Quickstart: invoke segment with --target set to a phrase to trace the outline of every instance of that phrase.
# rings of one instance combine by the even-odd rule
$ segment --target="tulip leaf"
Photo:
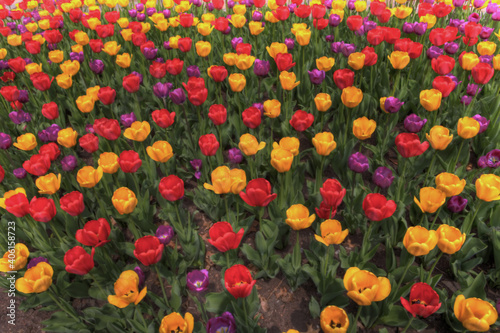
[[[480,274],[478,274],[471,284],[461,292],[463,294],[465,298],[476,297],[476,298],[485,299],[486,297],[486,292],[485,287],[487,283],[484,275],[482,271]]]
[[[396,305],[389,308],[389,314],[380,318],[379,321],[383,324],[391,326],[402,327],[406,326],[410,318],[407,311],[401,306]]]
[[[214,313],[219,314],[225,311],[229,303],[234,299],[232,296],[225,292],[222,292],[218,293],[208,293],[205,298],[205,307],[206,311]]]
[[[311,299],[309,303],[309,310],[312,317],[314,319],[318,318],[320,314],[321,310],[319,304],[313,296],[311,296]]]

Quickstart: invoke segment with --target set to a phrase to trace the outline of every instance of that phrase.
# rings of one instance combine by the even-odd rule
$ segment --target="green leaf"
[[[232,296],[225,292],[221,292],[219,293],[208,293],[206,296],[205,302],[205,307],[206,311],[218,314],[224,312],[226,309],[229,303],[234,299]]]
[[[386,325],[398,327],[402,327],[406,326],[410,318],[409,319],[408,312],[401,306],[393,306],[389,308],[389,314],[380,318],[380,322]]]
[[[313,296],[311,296],[311,299],[309,303],[309,310],[313,319],[318,318],[320,314],[321,310],[319,304]]]

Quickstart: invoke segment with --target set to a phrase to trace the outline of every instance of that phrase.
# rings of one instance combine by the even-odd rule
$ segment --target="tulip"
[[[359,70],[363,68],[364,67],[365,59],[365,54],[360,52],[353,52],[355,53],[351,53],[348,58],[348,65],[355,70]]]
[[[52,284],[53,269],[48,263],[44,262],[40,262],[34,267],[30,268],[25,272],[23,277],[16,280],[15,286],[18,291],[22,293],[28,294],[33,293],[40,293],[46,291]]]
[[[426,283],[422,282],[418,282],[413,285],[410,290],[409,301],[402,297],[400,298],[402,306],[414,317],[419,316],[424,318],[428,317],[437,311],[441,307],[441,303],[439,301],[439,295]]]
[[[420,189],[420,201],[414,196],[414,201],[419,207],[423,213],[435,213],[439,207],[441,207],[445,203],[446,197],[446,193],[440,190],[430,187],[425,187]]]
[[[64,263],[66,266],[65,268],[68,273],[80,275],[85,275],[89,273],[94,267],[94,262],[93,258],[95,249],[92,249],[92,254],[89,255],[85,250],[85,249],[79,246],[76,246],[66,252],[64,256]]]
[[[244,75],[239,73],[234,73],[229,76],[228,80],[230,85],[231,90],[234,92],[240,92],[245,88],[246,84],[246,79]]]
[[[481,200],[488,202],[500,200],[500,177],[496,175],[492,174],[483,174],[477,179],[475,183],[476,189],[476,196]]]
[[[30,253],[28,249],[24,244],[20,243],[16,243],[13,250],[12,248],[5,252],[2,258],[0,258],[0,271],[5,273],[13,271],[18,271],[22,269],[26,266]]]
[[[220,317],[210,318],[207,324],[207,333],[218,333],[222,332],[229,333],[237,333],[236,327],[236,323],[234,318],[232,314],[228,312],[224,312]]]
[[[468,117],[463,117],[458,120],[457,129],[457,134],[464,139],[467,139],[475,137],[479,132],[480,128],[480,125],[478,121],[472,118]]]
[[[135,193],[126,187],[121,187],[115,191],[112,197],[112,201],[113,205],[120,215],[129,214],[133,212],[138,202]]]
[[[366,117],[362,117],[355,120],[354,119],[353,126],[353,135],[360,140],[365,140],[371,138],[371,137],[374,132],[376,128],[376,124],[375,120],[371,120]]]
[[[327,156],[335,149],[337,145],[335,141],[334,142],[334,137],[332,133],[328,132],[323,132],[321,133],[317,133],[313,139],[312,138],[312,142],[315,148],[317,153],[322,156]]]
[[[466,184],[465,179],[460,180],[460,178],[454,174],[443,172],[436,176],[436,189],[443,191],[446,195],[448,197],[459,195],[463,190]]]
[[[369,162],[367,157],[361,153],[360,152],[356,152],[351,155],[348,160],[348,165],[349,169],[357,173],[362,173],[368,170],[369,168]]]
[[[247,133],[248,134],[244,134],[240,137],[240,141],[238,145],[239,149],[247,156],[253,156],[259,151],[265,148],[266,144],[265,142],[261,142],[259,143],[255,136],[252,135]]]
[[[17,148],[21,150],[28,151],[33,150],[37,145],[36,137],[31,133],[27,133],[17,137],[16,141],[13,145]]]
[[[234,265],[226,270],[224,274],[224,281],[226,290],[232,295],[235,299],[248,297],[251,293],[256,281],[252,279],[249,269],[242,265]]]
[[[300,204],[296,204],[291,206],[286,212],[287,217],[285,222],[294,230],[298,231],[299,230],[305,229],[311,226],[315,219],[315,214],[309,215],[309,211],[304,205]]]
[[[204,269],[202,270],[195,270],[188,273],[186,277],[187,282],[186,285],[188,289],[196,292],[200,292],[204,291],[208,288],[209,280],[208,275],[208,271]]]
[[[344,105],[349,108],[354,108],[360,104],[363,98],[363,92],[359,89],[355,87],[351,86],[352,87],[347,87],[342,90],[341,100]]]
[[[184,182],[178,176],[174,175],[169,175],[169,176],[162,178],[159,185],[159,191],[163,198],[169,201],[176,201],[181,199],[184,195],[185,191],[184,186]]]
[[[420,102],[423,107],[428,111],[435,111],[439,108],[441,104],[442,94],[439,90],[435,89],[432,89],[428,90],[422,90],[420,93]]]
[[[300,84],[300,80],[296,82],[296,77],[295,73],[291,72],[282,71],[279,76],[280,82],[283,89],[289,91],[294,90],[292,89],[296,87]]]
[[[319,71],[320,70],[326,72],[330,71],[333,67],[335,64],[335,58],[331,57],[326,57],[324,56],[317,59],[316,60],[316,65]]]
[[[460,230],[454,227],[445,224],[441,224],[437,230],[438,240],[437,244],[439,249],[444,253],[453,254],[459,251],[463,245],[466,239],[466,234],[460,232]]]
[[[36,186],[38,187],[40,195],[41,194],[48,194],[50,195],[55,193],[59,190],[61,181],[61,175],[56,176],[53,172],[44,176],[42,176],[36,179]]]
[[[246,188],[246,193],[242,191],[239,194],[242,200],[252,207],[265,207],[278,196],[276,193],[271,193],[271,184],[266,179],[262,178],[258,178],[250,181]]]
[[[428,134],[426,132],[426,137],[427,139],[430,143],[433,149],[438,150],[445,150],[453,138],[453,135],[448,134],[450,133],[449,129],[446,128],[442,126],[433,126]]]
[[[109,242],[110,242],[109,237],[111,231],[109,223],[104,218],[100,218],[97,220],[92,220],[87,222],[82,229],[77,230],[75,237],[77,241],[86,246],[96,247],[100,247]]]
[[[117,172],[120,167],[120,165],[118,161],[119,157],[115,154],[110,152],[105,152],[101,154],[100,154],[98,162],[99,167],[101,167],[103,172],[105,173],[112,174],[116,172]]]
[[[321,236],[315,234],[315,239],[320,242],[327,246],[335,244],[339,244],[342,243],[348,234],[348,229],[342,230],[342,225],[338,220],[328,219],[321,223],[320,228],[321,232]]]
[[[234,249],[237,249],[239,245],[244,234],[244,230],[242,227],[236,234],[233,230],[233,228],[230,223],[224,221],[215,223],[209,230],[210,239],[207,241],[219,251],[224,252]]]
[[[278,147],[278,148],[272,150],[271,155],[271,164],[277,171],[281,173],[289,171],[291,167],[293,160],[293,155],[289,150],[283,149]]]
[[[409,253],[414,256],[422,256],[427,254],[434,249],[438,242],[438,236],[436,230],[427,230],[425,227],[418,226],[408,228],[406,232],[403,240],[403,244]]]
[[[231,176],[230,169],[226,166],[220,166],[212,171],[211,175],[212,185],[205,183],[204,188],[212,191],[216,194],[226,194],[230,192],[231,188]]]
[[[133,303],[136,305],[146,296],[147,292],[147,287],[139,291],[140,278],[136,272],[132,270],[128,270],[121,273],[120,276],[114,284],[114,290],[116,295],[108,295],[108,302],[113,305],[119,308],[124,308]]]
[[[397,207],[396,203],[392,200],[388,200],[384,195],[376,193],[370,193],[364,198],[363,203],[363,210],[368,219],[375,221],[380,221],[387,218],[391,217],[395,212]]]
[[[323,309],[320,315],[320,325],[323,332],[328,333],[345,333],[349,327],[349,319],[347,313],[342,309],[336,306],[331,305]],[[289,331],[295,331],[290,329],[287,333],[292,333]]]
[[[135,248],[133,252],[135,257],[140,261],[143,265],[148,266],[158,263],[161,259],[164,246],[157,237],[149,235],[139,238],[135,243]]]
[[[148,146],[146,149],[147,153],[151,159],[152,159],[157,162],[164,163],[168,161],[173,155],[173,153],[171,145],[166,141],[156,141],[152,146]]]
[[[140,158],[138,153],[132,150],[128,150],[130,151],[123,151],[118,159],[118,162],[120,167],[123,172],[128,173],[135,173],[139,169],[142,164],[142,160]]]
[[[128,139],[135,141],[141,142],[145,140],[148,136],[151,130],[150,124],[146,121],[140,122],[141,121],[137,121],[133,123],[132,124],[132,125],[124,131],[123,136]]]
[[[426,142],[421,143],[419,138],[417,134],[411,133],[399,133],[395,140],[396,148],[403,158],[408,158],[421,155],[428,149],[430,143]]]
[[[169,333],[173,332],[188,333],[192,333],[194,326],[194,319],[192,315],[187,311],[184,318],[177,312],[173,312],[166,316],[162,319],[159,331],[161,333]]]
[[[409,54],[407,52],[397,51],[393,51],[389,57],[388,55],[388,58],[390,62],[394,69],[398,69],[399,70],[403,69],[409,64],[410,60]]]
[[[454,312],[455,316],[463,325],[466,329],[471,331],[486,332],[490,330],[490,326],[496,322],[498,318],[498,313],[493,305],[486,301],[473,297],[465,299],[464,295],[458,295],[455,300],[454,307]]]
[[[34,220],[40,222],[44,222],[44,223],[48,222],[52,220],[56,214],[56,209],[54,201],[55,200],[42,197],[39,198],[33,197],[30,202],[29,209],[29,213]],[[5,202],[8,205],[7,201],[11,201],[11,198]]]
[[[347,290],[347,296],[359,305],[362,306],[369,306],[373,302],[381,301],[388,297],[391,291],[391,285],[389,279],[382,277],[378,277],[368,271],[360,269],[356,267],[351,267],[346,272],[343,280],[345,289]]]

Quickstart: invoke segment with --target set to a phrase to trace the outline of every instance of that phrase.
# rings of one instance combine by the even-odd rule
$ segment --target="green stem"
[[[227,268],[230,268],[231,267],[230,262],[229,254],[229,250],[225,252],[225,255]]]
[[[405,267],[404,271],[395,289],[394,290],[394,296],[398,292],[403,281],[409,269],[413,263],[415,257],[411,257],[413,258],[410,260],[408,260],[408,262]],[[395,296],[391,297],[394,298],[394,297]]]
[[[357,332],[357,323],[359,319],[361,313],[362,307],[363,306],[358,306],[358,308],[355,318],[353,322],[354,332]]]
[[[228,199],[228,195],[226,195],[228,194],[224,195],[224,200],[226,212],[226,219],[229,220],[229,212]]]
[[[402,333],[404,333],[408,330],[412,323],[415,318],[416,317],[411,316],[411,317],[408,323],[403,330]]]
[[[480,207],[482,203],[482,201],[480,200],[477,205],[473,217],[464,224],[462,230],[466,235],[469,234],[472,228],[472,226],[477,215],[480,209]]]
[[[242,298],[243,308],[245,316],[245,327],[248,327],[248,314],[246,302],[246,298]]]
[[[401,196],[401,192],[404,187],[404,179],[407,165],[407,161],[403,159],[403,168],[400,176],[398,180],[398,189],[396,198],[396,202],[399,202],[399,200]]]
[[[170,307],[166,294],[166,292],[163,284],[157,264],[154,265],[155,269],[162,291],[166,306]]]
[[[463,139],[458,151],[454,164],[450,167],[452,168],[449,172],[453,173],[456,167],[459,160],[460,155],[464,144],[466,140],[464,139]]]
[[[435,268],[437,264],[442,256],[444,252],[441,252],[436,259],[434,263],[429,272],[426,282],[428,284],[430,283],[433,271]]]
[[[439,214],[441,210],[444,205],[441,205],[437,211],[432,223],[429,229],[430,230],[432,230],[439,216]]]
[[[321,156],[320,168],[317,170],[316,177],[316,185],[315,192],[318,192],[322,184],[323,177],[323,173],[324,163],[326,158],[325,156]]]
[[[57,295],[53,294],[53,291],[50,289],[48,289],[47,292],[50,298],[56,303],[59,308],[71,317],[78,322],[81,322],[81,320],[74,314],[70,312],[64,307],[61,304],[57,299]]]
[[[431,162],[425,177],[424,180],[424,185],[425,185],[429,176],[434,165],[437,153],[438,152],[434,151],[433,156],[431,160]]]
[[[60,243],[60,244],[65,243],[58,232],[56,227],[52,219],[49,224],[52,230],[58,239]]]

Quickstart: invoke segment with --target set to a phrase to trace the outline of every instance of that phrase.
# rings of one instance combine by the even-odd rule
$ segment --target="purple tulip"
[[[120,117],[121,124],[126,128],[130,127],[137,119],[133,111],[132,113],[122,114]]]
[[[477,9],[483,6],[486,0],[474,0],[473,5],[476,9]]]
[[[356,52],[356,45],[354,44],[348,44],[346,43],[342,45],[341,50],[341,51],[345,58],[349,57],[349,55],[355,52]]]
[[[40,139],[44,142],[49,142],[49,141],[53,142],[57,141],[58,133],[61,129],[57,124],[52,124],[46,129],[38,132],[38,135]]]
[[[136,4],[136,9],[139,13],[140,12],[144,10],[144,4],[140,3]]]
[[[404,103],[397,98],[392,96],[385,99],[384,106],[385,110],[390,113],[397,113],[401,108]]]
[[[491,168],[498,168],[500,165],[500,149],[493,149],[493,150],[486,154],[486,165]]]
[[[491,2],[487,5],[486,10],[486,12],[491,15],[492,14],[497,11],[499,7],[498,8],[498,4]]]
[[[206,7],[209,12],[212,12],[215,8],[213,4],[213,2],[212,4],[211,2],[207,4],[207,7]]]
[[[446,42],[444,46],[444,50],[447,54],[451,54],[451,55],[455,54],[458,50],[459,48],[459,44],[454,42]]]
[[[294,49],[295,45],[295,41],[291,38],[286,38],[284,42],[287,47],[288,51],[290,51]]]
[[[335,39],[334,35],[328,35],[325,37],[326,41],[326,42],[331,43],[335,41]]]
[[[297,6],[297,5],[293,3],[289,5],[288,4],[289,11],[292,15],[293,14],[295,9]]]
[[[80,64],[84,62],[84,53],[82,52],[76,53],[78,52],[71,52],[70,54],[70,58],[72,61],[77,60]]]
[[[333,27],[337,27],[341,22],[340,16],[336,14],[333,14],[329,16],[329,25]]]
[[[237,148],[232,148],[228,150],[228,155],[230,163],[234,164],[238,164],[242,162],[243,158],[243,155],[241,151]]]
[[[427,119],[423,119],[418,116],[418,115],[414,114],[410,114],[405,118],[404,123],[404,128],[409,132],[414,133],[418,133],[423,128],[427,121]]]
[[[38,263],[42,262],[49,263],[48,259],[47,259],[43,257],[38,257],[31,259],[28,264],[26,268],[29,269],[36,266]]]
[[[4,150],[9,148],[12,144],[12,140],[10,136],[11,135],[5,134],[7,133],[0,132],[0,149],[4,149]]]
[[[460,103],[466,106],[468,106],[472,101],[472,97],[467,95],[466,95],[462,96],[462,97],[460,101]]]
[[[151,16],[156,13],[156,9],[152,7],[148,8],[147,7],[146,12],[147,16]]]
[[[174,236],[174,231],[172,227],[168,225],[160,225],[157,229],[155,235],[156,239],[157,237],[161,243],[165,245],[169,244],[172,239]]]
[[[308,71],[309,76],[311,83],[315,84],[316,85],[320,85],[323,81],[325,78],[325,71],[316,69],[311,70],[313,71]]]
[[[31,121],[31,116],[29,113],[22,111],[24,110],[19,110],[17,111],[13,111],[9,113],[9,117],[12,121],[13,122],[18,125],[19,124]]]
[[[479,130],[478,134],[482,133],[486,131],[490,122],[488,119],[478,114],[477,114],[472,117],[472,118],[479,122],[480,126],[480,130]]]
[[[323,4],[326,8],[330,9],[332,8],[332,4],[333,0],[325,0],[323,3]]]
[[[20,167],[22,168],[17,168],[13,170],[13,172],[14,176],[18,179],[23,179],[27,176],[27,172],[24,168]]]
[[[453,4],[454,7],[462,7],[465,1],[466,0],[453,0],[452,4]]]
[[[227,4],[228,4],[229,9],[232,9],[234,7],[235,3],[233,0],[228,0]]]
[[[186,287],[192,291],[199,292],[205,291],[208,287],[209,283],[208,271],[205,269],[201,269],[203,270],[195,270],[188,273],[186,277],[187,281]]]
[[[375,184],[381,188],[386,188],[390,187],[395,177],[394,177],[393,173],[389,168],[385,167],[378,167],[373,174],[372,179]]]
[[[257,59],[254,62],[253,70],[255,75],[265,77],[263,76],[267,76],[270,70],[270,62],[268,61]]]
[[[355,1],[357,0],[349,0],[348,2],[348,6],[349,10],[350,10],[354,11],[355,9]]]
[[[86,132],[89,133],[95,134],[95,131],[93,127],[93,124],[87,124],[85,127]]]
[[[482,63],[486,63],[492,65],[493,55],[483,55],[479,57],[480,62]]]
[[[137,16],[137,20],[140,22],[142,22],[146,20],[146,15],[143,13],[138,13]]]
[[[0,70],[4,70],[9,68],[8,62],[4,60],[0,60]]]
[[[221,332],[228,333],[236,333],[236,323],[234,318],[232,314],[228,312],[224,312],[220,317],[212,318],[208,322],[206,327],[207,333],[217,333]]]
[[[428,59],[432,59],[437,58],[441,55],[443,55],[443,49],[440,48],[436,46],[431,46],[428,50],[427,48],[427,52],[426,52]]]
[[[167,97],[169,94],[171,88],[173,88],[173,85],[170,83],[169,82],[165,83],[157,82],[153,87],[153,92],[155,96],[162,99]]]
[[[447,208],[453,213],[458,213],[462,212],[465,208],[468,202],[468,200],[458,195],[450,197],[447,203]]]
[[[426,22],[417,22],[414,27],[414,31],[416,35],[420,36],[424,35],[427,29],[428,25]]]
[[[19,95],[18,100],[19,102],[24,104],[28,102],[29,102],[29,92],[26,90],[19,90]]]
[[[467,87],[466,92],[469,96],[474,96],[481,91],[481,90],[478,85],[469,83]]]
[[[264,108],[263,103],[253,103],[252,106],[260,110],[263,116]]]
[[[241,43],[243,43],[243,38],[241,37],[236,37],[231,40],[231,44],[233,49],[236,50],[237,45]]]
[[[480,38],[484,40],[489,39],[494,30],[493,28],[488,28],[490,27],[483,26],[483,27],[480,33]],[[498,4],[497,7],[498,9]],[[493,4],[492,2],[491,4]]]
[[[77,165],[77,159],[76,157],[72,155],[67,155],[69,156],[65,156],[61,161],[62,169],[65,171],[69,172],[75,169]]]
[[[190,163],[193,168],[195,171],[195,178],[198,179],[201,177],[201,171],[200,171],[202,167],[202,160],[200,159],[193,159],[195,160],[191,160]]]
[[[158,53],[158,49],[153,47],[144,47],[142,52],[146,59],[151,60],[155,59]]]
[[[201,74],[199,67],[195,65],[192,65],[187,67],[187,73],[188,77],[194,77],[198,78],[202,75]]]
[[[479,23],[480,19],[480,17],[478,13],[471,13],[468,18],[469,23],[470,22]]]
[[[500,21],[500,10],[497,10],[496,12],[491,15],[491,19],[494,21]]]
[[[170,48],[170,43],[169,41],[165,41],[163,44],[163,47],[167,50],[171,50],[172,48],[171,46]]]
[[[166,19],[170,18],[171,14],[170,10],[168,9],[164,9],[162,13],[163,13],[165,19]]]
[[[252,15],[252,20],[255,21],[260,22],[263,18],[263,14],[259,11],[254,11]]]
[[[376,22],[368,20],[366,20],[363,25],[364,29],[364,32],[367,33],[372,30],[376,28],[378,26]]]
[[[351,155],[348,160],[348,165],[349,169],[357,173],[362,173],[368,170],[369,168],[369,162],[367,157],[361,153],[360,152],[356,152]]]
[[[402,31],[407,34],[411,34],[414,33],[415,25],[415,23],[405,22],[402,27]]]
[[[145,275],[141,268],[138,266],[137,265],[134,269],[134,272],[138,275],[139,279],[139,282],[138,289],[142,289],[144,287],[145,279]]]
[[[338,41],[340,42],[334,42],[331,44],[331,48],[332,52],[336,53],[340,53],[343,45],[344,45],[344,42],[342,41]]]
[[[182,88],[178,88],[171,91],[170,90],[169,96],[173,103],[179,105],[183,104],[185,102],[186,98],[184,91]]]
[[[104,65],[103,61],[99,60],[100,59],[90,60],[89,65],[90,69],[96,74],[98,75],[102,73],[104,70]]]

